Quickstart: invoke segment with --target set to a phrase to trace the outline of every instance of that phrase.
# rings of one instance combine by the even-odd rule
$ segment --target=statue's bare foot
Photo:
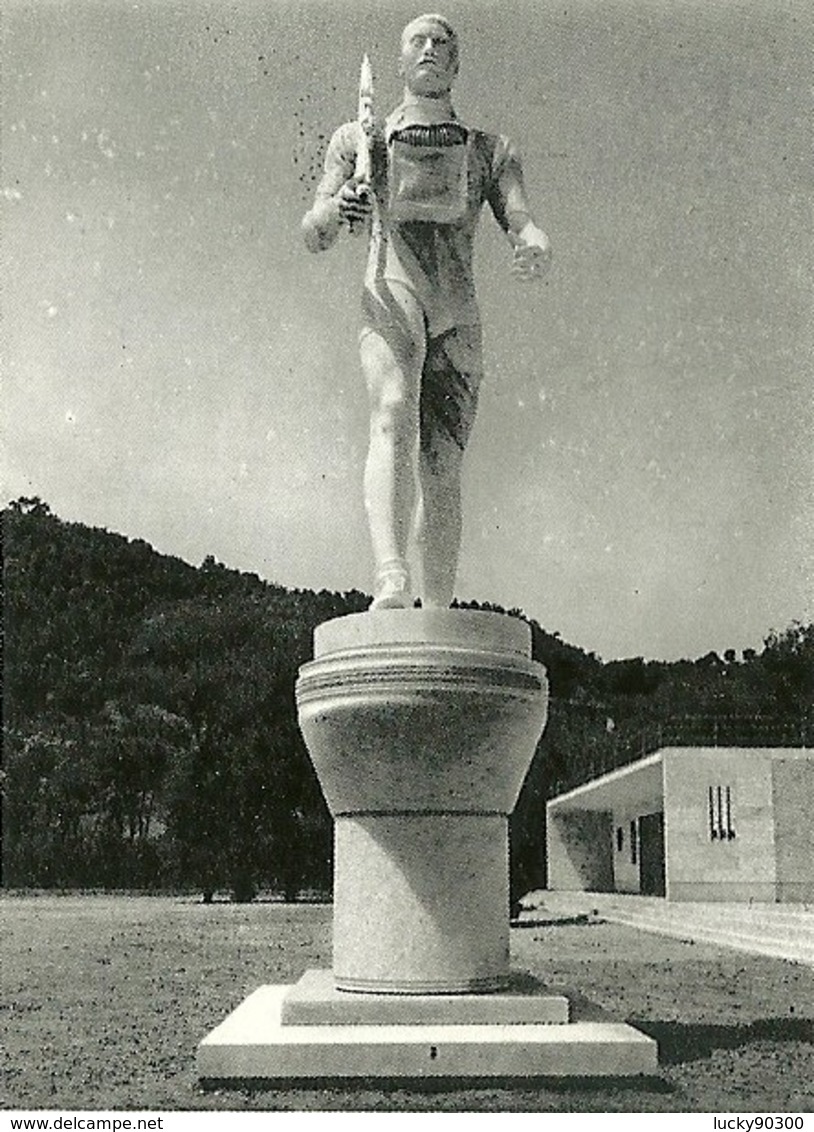
[[[405,564],[400,560],[394,560],[385,564],[378,572],[374,588],[374,598],[370,606],[370,610],[412,608],[413,602],[409,574]]]

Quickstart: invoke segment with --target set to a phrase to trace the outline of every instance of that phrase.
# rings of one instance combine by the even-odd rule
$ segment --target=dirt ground
[[[814,969],[712,946],[682,942],[605,922],[577,922],[536,910],[512,930],[513,965],[575,995],[577,1012],[600,1006],[615,1019],[629,1021],[659,1041],[660,1071],[653,1079],[609,1081],[450,1082],[384,1088],[377,1082],[260,1091],[201,1088],[193,1067],[196,1043],[261,983],[294,981],[307,967],[330,966],[330,908],[322,905],[201,903],[196,897],[6,895],[0,897],[0,1107],[5,1109],[188,1110],[570,1111],[761,1112],[814,1112]]]

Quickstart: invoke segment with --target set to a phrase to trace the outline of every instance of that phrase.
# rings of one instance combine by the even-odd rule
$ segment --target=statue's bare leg
[[[461,486],[461,470],[463,451],[453,438],[447,435],[436,436],[432,455],[422,451],[419,460],[419,477],[421,496],[416,525],[416,537],[422,573],[422,607],[448,608],[453,598],[462,531]]]
[[[482,369],[481,327],[474,324],[454,328],[428,341],[423,378],[421,417],[422,440],[419,461],[420,503],[417,516],[416,538],[419,560],[422,566],[422,603],[424,607],[448,608],[453,598],[462,531],[461,478],[463,456],[475,420]]]
[[[369,394],[370,420],[369,447],[364,476],[364,494],[373,550],[376,574],[372,608],[403,608],[413,606],[413,597],[407,564],[408,547],[415,508],[421,377],[425,351],[425,332],[423,311],[409,289],[392,284],[388,287],[393,310],[374,327],[364,328],[360,341],[361,363]]]

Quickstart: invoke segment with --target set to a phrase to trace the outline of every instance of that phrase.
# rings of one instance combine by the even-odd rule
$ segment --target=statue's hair
[[[459,51],[459,44],[457,32],[447,17],[437,13],[428,13],[416,17],[408,22],[402,32],[402,43],[406,34],[411,27],[421,21],[431,21],[437,23],[445,29],[452,41],[454,57],[457,59]]]

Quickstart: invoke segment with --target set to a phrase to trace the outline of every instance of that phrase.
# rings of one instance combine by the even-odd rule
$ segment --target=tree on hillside
[[[88,860],[88,848],[84,823],[93,810],[94,784],[88,766],[80,757],[86,728],[81,723],[64,721],[61,727],[44,726],[25,733],[7,726],[4,736],[3,815],[3,880],[6,885],[61,887],[86,883],[85,870]]]
[[[300,861],[309,853],[329,857],[330,822],[302,824],[301,813],[324,813],[320,791],[297,726],[293,692],[297,668],[310,654],[310,630],[301,617],[292,616],[287,595],[237,593],[222,595],[215,605],[207,596],[165,608],[145,621],[128,654],[124,678],[142,701],[149,700],[184,717],[195,739],[167,773],[166,796],[168,829],[175,845],[181,874],[195,878],[205,892],[228,886],[238,899],[250,898],[259,883],[281,886],[290,893],[304,885]],[[321,843],[320,849],[302,844],[305,836]]]
[[[641,657],[608,662],[602,671],[602,683],[606,692],[611,695],[629,696],[638,695],[650,695],[658,688],[663,673],[660,665],[648,663]]]
[[[79,718],[100,712],[109,696],[107,684],[139,619],[156,599],[170,600],[193,594],[196,583],[196,570],[181,561],[156,554],[147,544],[58,519],[41,500],[34,506],[24,499],[3,512],[4,571],[6,592],[5,697],[7,717],[14,721],[45,715]]]
[[[80,720],[64,717],[51,719],[22,731],[7,727],[5,736],[4,817],[4,882],[45,886],[157,887],[163,879],[158,840],[153,835],[156,818],[161,823],[165,769],[180,757],[191,738],[183,721],[158,708],[140,706],[131,711],[111,702],[99,715]]]
[[[95,793],[94,847],[100,860],[99,882],[116,885],[124,875],[140,887],[155,887],[162,879],[163,867],[159,860],[155,826],[166,824],[165,781],[169,768],[184,757],[192,744],[191,730],[185,719],[152,704],[127,705],[109,700],[88,736]]]
[[[760,669],[766,680],[772,701],[778,710],[794,715],[807,716],[814,714],[814,624],[805,625],[797,620],[783,632],[772,631],[766,639],[764,649],[759,659]]]
[[[313,628],[325,619],[366,608],[366,595],[287,590],[225,567],[209,555],[198,569],[153,551],[145,542],[58,519],[40,499],[20,499],[3,511],[7,599],[7,774],[5,790],[7,865],[21,884],[29,874],[41,883],[155,884],[161,880],[223,884],[246,896],[257,882],[277,884],[287,892],[330,884],[330,821],[297,728],[293,691],[298,665],[311,657]],[[26,811],[27,795],[37,799]]]
[[[9,510],[11,513],[29,516],[48,516],[52,514],[50,506],[38,497],[21,497],[9,504]]]

